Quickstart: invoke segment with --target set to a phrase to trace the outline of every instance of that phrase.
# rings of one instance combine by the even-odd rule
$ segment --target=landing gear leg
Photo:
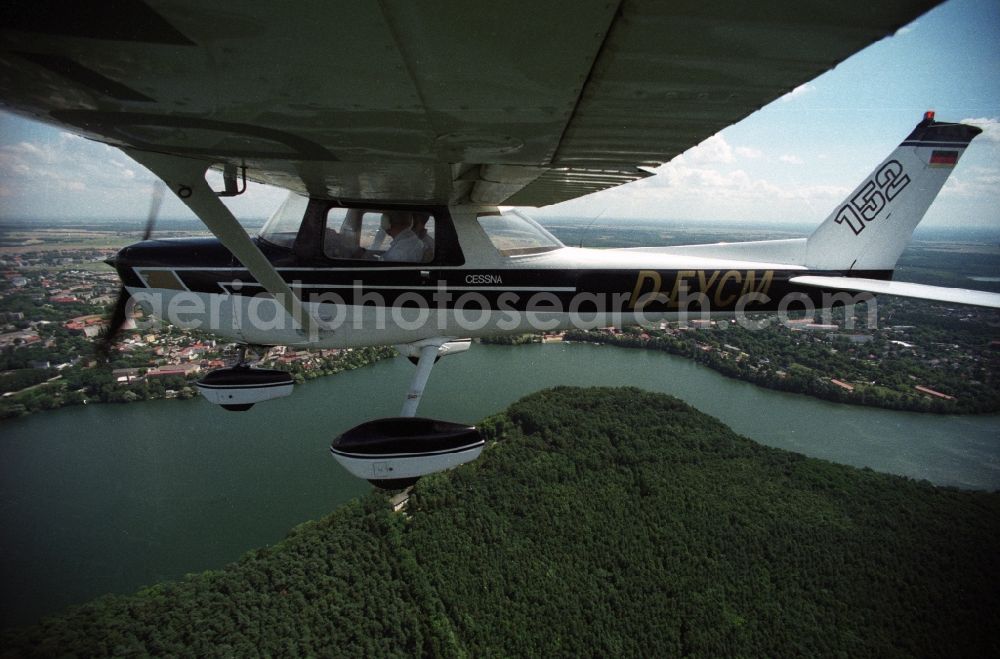
[[[237,360],[236,367],[248,367],[246,357],[248,346],[247,344],[239,344],[237,348]]]
[[[471,345],[471,339],[434,338],[424,340],[409,344],[395,345],[396,349],[418,367],[414,375],[400,414],[401,417],[414,417],[433,366],[442,357],[467,351]]]
[[[237,361],[234,367],[239,368],[250,368],[251,364],[247,357],[249,351],[252,359],[255,363],[266,357],[268,346],[260,345],[254,345],[242,343],[237,345]]]

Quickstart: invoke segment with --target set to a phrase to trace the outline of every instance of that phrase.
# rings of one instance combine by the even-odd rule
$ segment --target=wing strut
[[[167,185],[198,217],[220,241],[242,264],[259,283],[281,304],[310,340],[317,340],[317,323],[304,307],[301,301],[250,238],[244,229],[207,183],[204,177],[209,165],[205,161],[127,148],[121,148],[124,153],[162,179]]]

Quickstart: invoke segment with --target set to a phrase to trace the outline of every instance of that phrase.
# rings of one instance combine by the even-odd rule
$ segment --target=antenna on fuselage
[[[581,232],[578,248],[582,248],[584,237],[585,235],[592,227],[600,217],[602,217],[609,207],[606,205],[604,209],[595,217],[591,221]]]

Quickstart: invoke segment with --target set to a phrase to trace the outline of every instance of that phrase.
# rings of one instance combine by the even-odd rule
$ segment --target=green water
[[[351,478],[328,456],[328,443],[338,433],[369,418],[396,415],[414,368],[405,360],[396,359],[301,386],[292,397],[261,405],[246,413],[227,413],[199,399],[81,407],[44,413],[0,425],[0,522],[5,530],[0,548],[0,624],[22,624],[107,592],[131,592],[144,585],[223,565],[250,549],[279,541],[293,525],[324,515],[340,503],[369,489],[367,483]],[[675,395],[759,442],[840,462],[967,488],[1000,489],[1000,417],[945,417],[845,406],[767,390],[726,378],[686,360],[654,352],[577,344],[554,344],[513,347],[476,345],[467,353],[440,361],[433,373],[419,412],[425,416],[473,422],[538,389],[558,385],[631,385]]]

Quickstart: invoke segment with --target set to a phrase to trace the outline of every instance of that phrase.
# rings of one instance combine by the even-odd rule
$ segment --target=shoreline
[[[82,396],[77,399],[67,398],[72,394],[81,394],[80,390],[62,391],[48,400],[59,403],[49,407],[28,408],[16,400],[19,395],[42,388],[50,384],[59,382],[62,376],[49,380],[16,392],[1,400],[13,402],[10,408],[0,411],[0,426],[4,421],[24,418],[48,411],[80,406],[99,405],[117,405],[162,400],[188,400],[199,396],[192,386],[197,378],[184,378],[180,389],[166,389],[164,393],[173,391],[173,395],[155,395],[143,397],[135,393],[131,384],[116,386],[115,393],[122,393],[121,399],[104,399],[99,396]],[[397,355],[396,351],[391,347],[379,346],[356,349],[364,352],[363,363],[357,364],[350,364],[331,373],[314,374],[316,370],[289,370],[295,378],[295,384],[299,385],[365,367]],[[131,392],[134,397],[125,396]],[[17,411],[16,406],[24,408]]]
[[[801,379],[771,378],[763,376],[745,378],[733,362],[720,359],[710,359],[710,353],[699,351],[693,354],[670,342],[664,341],[662,337],[648,337],[643,339],[641,335],[625,333],[612,335],[590,331],[571,330],[564,335],[565,342],[590,343],[596,345],[610,345],[615,347],[663,352],[688,359],[726,377],[771,390],[803,395],[820,400],[895,411],[964,416],[994,415],[1000,413],[1000,406],[990,409],[963,410],[954,408],[953,401],[926,397],[899,398],[886,400],[861,397],[835,383],[830,387],[801,387]],[[822,382],[813,377],[816,382]]]

